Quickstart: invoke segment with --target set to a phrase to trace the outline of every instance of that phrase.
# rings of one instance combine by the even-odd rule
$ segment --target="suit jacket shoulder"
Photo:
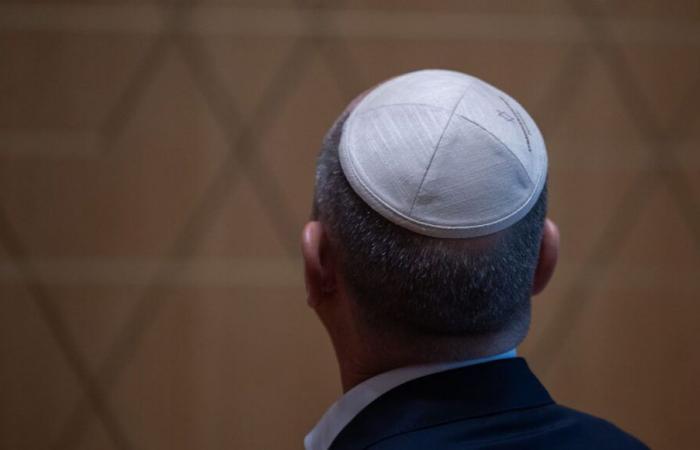
[[[556,404],[528,367],[522,358],[515,358],[456,369],[431,375],[410,381],[384,394],[357,415],[340,433],[331,446],[331,450],[368,449],[377,450],[450,449],[568,449],[573,450],[594,449],[599,450],[609,449],[634,450],[647,448],[638,440],[606,421]]]

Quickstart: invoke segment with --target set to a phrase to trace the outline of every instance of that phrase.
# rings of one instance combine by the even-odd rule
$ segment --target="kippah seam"
[[[417,189],[413,200],[410,208],[408,212],[408,217],[411,217],[418,197],[421,191],[426,178],[429,171],[445,134],[448,129],[451,122],[456,112],[459,105],[469,91],[469,88],[466,88],[460,97],[455,104],[453,108],[442,132],[436,144],[428,164],[423,175],[420,183]]]
[[[485,132],[504,147],[513,157],[518,163],[523,171],[527,176],[531,183],[536,184],[536,182],[532,178],[530,174],[520,159],[510,147],[506,144],[497,136],[489,130],[482,125],[475,121],[467,117],[460,114],[455,114],[459,117],[471,123],[479,128]]]
[[[436,105],[432,105],[424,103],[404,102],[402,103],[397,103],[387,104],[376,106],[372,108],[357,112],[353,111],[353,116],[359,116],[382,109],[390,107],[403,106],[415,106],[426,107],[452,113],[455,111],[444,107]]]

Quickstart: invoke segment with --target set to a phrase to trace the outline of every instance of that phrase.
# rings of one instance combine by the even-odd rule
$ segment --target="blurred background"
[[[324,331],[306,305],[296,240],[310,207],[315,156],[324,132],[352,97],[388,77],[418,68],[448,68],[475,74],[515,96],[538,121],[549,147],[551,215],[561,226],[563,255],[551,288],[536,299],[532,334],[520,349],[559,402],[608,418],[658,449],[697,449],[700,360],[697,335],[700,304],[700,3],[696,1],[468,1],[370,0],[310,2],[299,0],[167,2],[77,0],[0,2],[0,449],[299,449],[304,435],[340,393],[336,363]]]

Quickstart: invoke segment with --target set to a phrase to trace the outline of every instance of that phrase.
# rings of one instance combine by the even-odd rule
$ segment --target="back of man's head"
[[[474,336],[510,330],[524,334],[529,323],[531,291],[546,211],[546,187],[532,208],[521,220],[502,231],[488,236],[466,239],[429,237],[403,228],[387,220],[372,209],[354,192],[343,173],[338,154],[338,148],[347,114],[343,114],[324,138],[317,165],[313,218],[325,225],[333,246],[340,258],[339,270],[368,323],[375,327],[425,335],[465,335]]]
[[[322,252],[333,254],[333,267],[356,311],[349,320],[358,320],[367,331],[421,339],[462,338],[477,340],[506,334],[512,347],[525,337],[530,319],[530,296],[548,281],[556,257],[542,271],[542,246],[553,240],[544,235],[547,197],[546,180],[547,157],[542,136],[527,112],[507,94],[473,77],[455,72],[433,70],[410,73],[388,81],[356,100],[336,122],[325,137],[317,164],[312,221],[322,226],[327,250],[304,244],[308,283],[315,277],[309,272],[326,273],[327,269],[310,269],[324,259]],[[323,320],[331,330],[337,325]]]

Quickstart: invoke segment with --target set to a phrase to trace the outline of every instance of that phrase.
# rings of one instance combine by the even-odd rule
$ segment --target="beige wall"
[[[316,9],[287,0],[204,2],[194,7],[117,0],[94,2],[0,3],[0,318],[0,449],[300,449],[303,435],[339,393],[336,364],[322,329],[305,305],[295,240],[310,203],[314,156],[324,131],[352,95],[394,74],[423,67],[455,68],[484,78],[516,96],[540,123],[551,154],[551,215],[561,224],[563,261],[550,290],[537,299],[533,333],[521,349],[560,402],[610,418],[659,449],[697,449],[700,358],[697,352],[697,321],[700,311],[700,119],[700,3],[693,1],[532,2],[363,0]]]

